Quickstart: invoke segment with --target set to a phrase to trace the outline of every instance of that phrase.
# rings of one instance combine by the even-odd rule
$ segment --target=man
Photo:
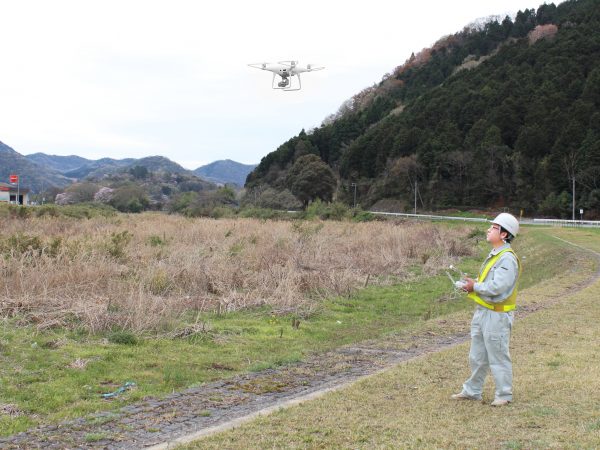
[[[520,263],[510,244],[513,238],[518,234],[519,226],[517,219],[510,214],[502,213],[495,218],[487,231],[487,241],[492,245],[492,250],[483,264],[477,279],[465,278],[463,289],[470,294],[466,296],[478,304],[471,325],[471,346],[469,357],[472,372],[470,377],[464,384],[461,392],[451,396],[457,400],[481,400],[484,382],[489,367],[495,382],[495,398],[491,406],[504,406],[512,401],[512,364],[509,351],[509,343],[514,314],[515,302],[517,294],[517,283],[520,272]]]

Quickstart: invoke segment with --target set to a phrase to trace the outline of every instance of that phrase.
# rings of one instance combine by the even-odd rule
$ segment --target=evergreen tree
[[[318,198],[325,201],[331,201],[336,185],[336,181],[335,176],[330,167],[317,156],[312,154],[308,154],[298,158],[288,173],[287,179],[287,183],[291,192],[302,202],[305,207],[312,201]]]

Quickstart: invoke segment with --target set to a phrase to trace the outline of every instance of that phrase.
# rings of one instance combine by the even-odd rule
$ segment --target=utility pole
[[[353,202],[353,208],[356,209],[356,195],[357,183],[351,183],[351,185],[354,189]]]
[[[414,213],[416,216],[417,212],[417,197],[418,183],[416,179],[415,180],[415,184],[414,201]]]
[[[573,176],[572,181],[572,219],[574,222],[575,218],[575,176]]]

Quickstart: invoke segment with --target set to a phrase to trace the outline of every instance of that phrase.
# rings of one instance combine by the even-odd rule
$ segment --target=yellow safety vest
[[[513,310],[516,306],[517,288],[515,284],[515,288],[509,297],[500,303],[488,303],[483,299],[474,291],[469,293],[467,297],[479,304],[491,310],[498,312],[504,312]],[[521,271],[521,264],[516,254],[512,249],[508,248],[501,251],[490,259],[483,269],[479,274],[477,278],[477,282],[483,282],[486,278],[489,272],[501,255],[506,252],[510,252],[516,257],[519,269],[519,276]]]

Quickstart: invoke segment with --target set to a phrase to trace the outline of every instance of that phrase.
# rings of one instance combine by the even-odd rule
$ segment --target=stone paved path
[[[24,449],[41,448],[56,449],[103,448],[107,449],[136,448],[169,448],[191,436],[197,437],[213,429],[300,398],[348,384],[358,379],[412,358],[454,346],[468,340],[464,322],[450,323],[438,318],[435,322],[442,332],[423,331],[417,334],[393,335],[383,340],[370,341],[314,356],[303,362],[261,372],[241,375],[173,394],[163,399],[154,399],[127,406],[115,412],[107,412],[54,425],[45,425],[10,437],[0,438],[0,449]],[[546,297],[543,303],[537,302],[519,308],[518,316],[523,317],[560,299],[563,293],[552,298]],[[600,270],[585,282],[569,288],[570,295],[600,278]]]
[[[465,341],[468,336],[463,333],[457,336],[443,337],[428,334],[403,338],[403,342],[367,342],[359,347],[347,347],[313,357],[304,362],[277,369],[242,375],[223,381],[215,382],[170,395],[163,399],[150,400],[125,407],[115,412],[107,412],[54,425],[43,426],[6,438],[0,438],[0,448],[16,449],[27,448],[105,448],[109,449],[128,448],[143,448],[166,442],[255,412],[295,398],[350,382],[402,361]]]

